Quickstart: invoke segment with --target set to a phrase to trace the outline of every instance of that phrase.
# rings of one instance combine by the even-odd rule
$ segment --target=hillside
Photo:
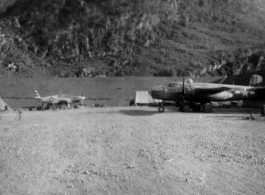
[[[192,0],[188,1],[180,0],[147,0],[143,1],[123,0],[103,0],[99,1],[91,0],[48,0],[44,1],[32,0],[19,0],[15,1],[1,1],[0,8],[1,17],[0,28],[0,72],[1,76],[34,77],[58,76],[62,77],[95,75],[112,76],[169,76],[173,75],[206,76],[212,76],[235,75],[265,69],[265,64],[263,60],[264,52],[265,29],[264,4],[261,0],[248,1],[244,0]]]

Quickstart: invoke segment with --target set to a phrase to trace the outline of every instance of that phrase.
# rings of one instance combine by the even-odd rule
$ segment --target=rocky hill
[[[180,75],[198,76],[235,75],[248,72],[265,69],[264,55],[265,25],[265,4],[260,0],[192,0],[188,1],[182,0],[77,0],[48,0],[44,1],[34,0],[16,0],[10,1],[2,0],[0,4],[0,73],[3,77],[8,76],[25,76],[29,77],[52,76],[116,76],[132,75],[139,76],[161,76]]]

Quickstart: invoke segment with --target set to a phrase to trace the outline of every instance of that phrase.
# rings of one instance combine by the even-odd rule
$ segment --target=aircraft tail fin
[[[41,97],[38,92],[39,91],[35,90],[35,99],[37,99],[41,98]]]
[[[251,86],[257,86],[261,84],[263,80],[263,78],[259,75],[254,74],[254,75],[251,76],[249,84]]]

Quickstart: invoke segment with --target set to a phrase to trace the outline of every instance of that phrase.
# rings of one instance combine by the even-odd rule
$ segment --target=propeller
[[[182,100],[183,110],[185,106],[185,86],[184,81],[185,83],[184,79],[185,81],[184,77],[183,75],[182,91]]]
[[[82,97],[81,104],[83,107],[84,96],[82,91]]]
[[[185,90],[184,87],[184,77],[183,77],[182,90],[182,95],[184,96],[185,91],[183,90]]]

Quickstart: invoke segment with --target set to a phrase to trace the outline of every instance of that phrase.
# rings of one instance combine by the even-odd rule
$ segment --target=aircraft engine
[[[233,97],[233,94],[227,91],[223,91],[223,92],[213,94],[208,97],[213,101],[216,100],[226,100]]]

